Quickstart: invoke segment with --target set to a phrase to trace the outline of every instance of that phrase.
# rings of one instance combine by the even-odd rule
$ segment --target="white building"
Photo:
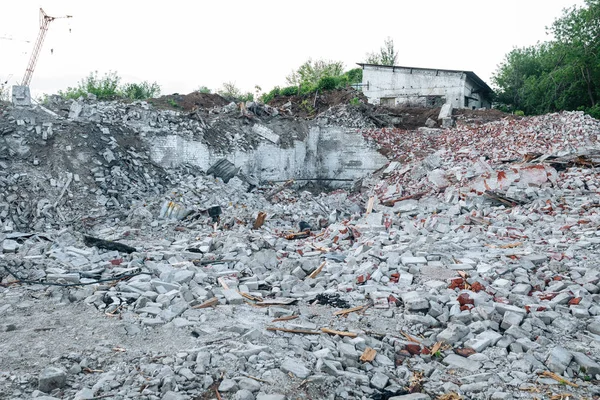
[[[401,105],[437,107],[449,102],[453,108],[491,108],[491,99],[492,89],[472,71],[465,71],[378,65],[368,64],[358,64],[363,68],[362,89],[370,103],[392,106]]]

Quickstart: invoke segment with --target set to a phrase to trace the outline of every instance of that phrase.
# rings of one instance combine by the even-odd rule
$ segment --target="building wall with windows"
[[[472,72],[421,68],[360,64],[363,69],[362,89],[370,103],[390,106],[403,105],[430,107],[438,107],[449,102],[455,108],[491,108],[490,96],[492,91],[487,85]]]

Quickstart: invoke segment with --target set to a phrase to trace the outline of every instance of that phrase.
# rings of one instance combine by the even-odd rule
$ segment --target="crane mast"
[[[37,39],[26,70],[22,81],[21,86],[29,86],[31,81],[34,70],[38,60],[40,51],[46,35],[50,22],[58,18],[72,18],[68,15],[64,17],[52,17],[47,15],[41,7],[40,9],[40,28]]]

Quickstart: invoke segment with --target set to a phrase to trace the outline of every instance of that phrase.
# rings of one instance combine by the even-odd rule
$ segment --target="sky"
[[[72,15],[71,19],[56,19],[50,24],[30,86],[34,97],[74,86],[92,71],[98,71],[100,75],[115,70],[124,82],[156,81],[161,87],[162,94],[189,93],[204,85],[216,92],[226,82],[232,82],[245,92],[253,92],[256,84],[266,92],[277,85],[286,86],[285,77],[310,58],[342,61],[348,70],[365,59],[366,53],[379,50],[387,36],[392,38],[398,53],[397,65],[473,71],[490,85],[493,72],[511,49],[549,40],[545,27],[562,14],[564,8],[582,4],[583,0],[376,0],[363,1],[313,0],[291,1],[261,0],[166,1],[112,0],[28,0],[12,1],[2,0],[0,6],[0,83],[20,84],[39,31],[39,7],[53,17]]]

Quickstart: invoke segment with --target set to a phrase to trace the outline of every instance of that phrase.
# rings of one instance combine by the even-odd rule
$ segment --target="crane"
[[[29,86],[39,55],[41,48],[47,32],[49,24],[56,19],[63,18],[72,18],[72,16],[68,15],[60,17],[52,17],[47,15],[41,7],[40,10],[40,28],[37,39],[35,43],[34,48],[32,53],[24,76],[21,85],[24,86]]]

